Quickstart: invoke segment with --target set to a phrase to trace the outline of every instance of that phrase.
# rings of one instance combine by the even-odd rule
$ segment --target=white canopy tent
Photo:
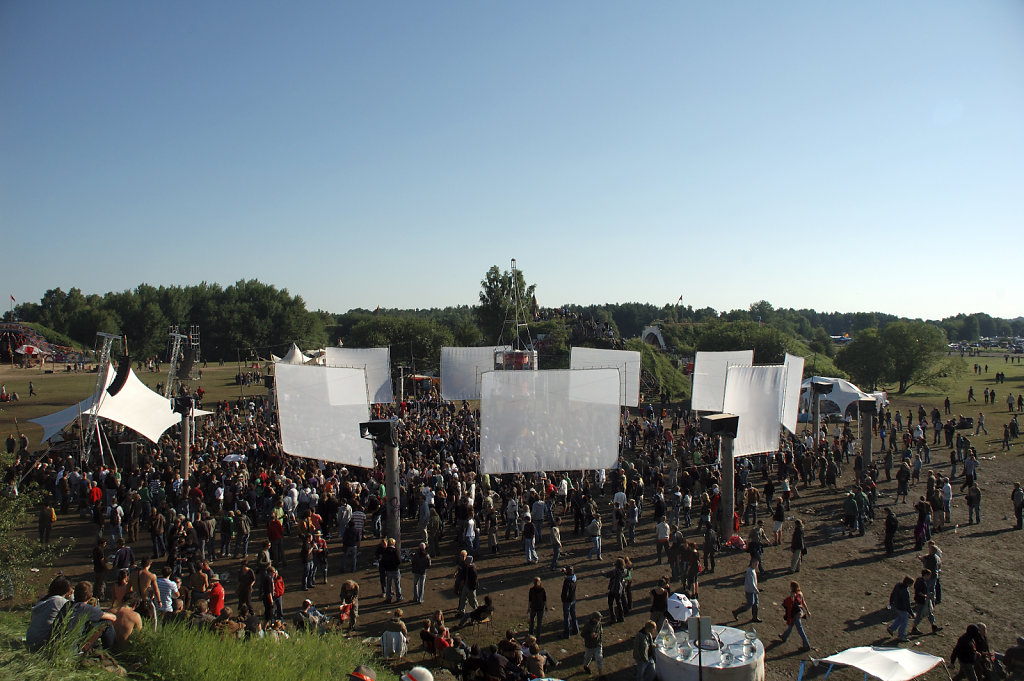
[[[879,408],[888,402],[884,398],[880,398],[877,394],[869,394],[862,391],[855,385],[849,381],[839,378],[813,376],[803,381],[801,385],[801,395],[800,399],[801,409],[807,412],[810,408],[810,401],[809,392],[812,381],[829,383],[833,384],[832,392],[821,396],[821,410],[822,414],[837,412],[845,416],[850,405],[854,405],[858,400],[873,398],[879,403]]]
[[[854,667],[883,681],[909,681],[920,676],[943,662],[943,658],[910,649],[874,647],[864,647],[851,648],[815,662],[827,662],[830,666],[825,678],[832,672],[832,666],[837,664]]]
[[[155,443],[166,430],[180,421],[180,415],[171,410],[171,401],[150,389],[130,370],[123,388],[114,397],[105,392],[115,376],[114,367],[108,367],[107,375],[96,412],[99,417],[114,421],[134,430]],[[44,427],[43,441],[48,440],[81,415],[85,416],[93,414],[95,396],[91,396],[77,404],[53,414],[30,420]],[[209,415],[210,411],[196,410],[194,416]]]
[[[276,363],[280,363],[292,365],[299,365],[307,363],[311,358],[302,353],[302,352],[294,342],[284,357],[279,358],[272,354],[271,359]]]

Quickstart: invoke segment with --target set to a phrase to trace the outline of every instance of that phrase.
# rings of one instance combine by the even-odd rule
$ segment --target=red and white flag
[[[16,300],[12,293],[10,296],[10,298],[12,303],[17,301]]]

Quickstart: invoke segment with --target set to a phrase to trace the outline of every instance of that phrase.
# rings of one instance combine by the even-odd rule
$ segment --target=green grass
[[[131,677],[157,681],[203,681],[211,678],[220,681],[292,681],[305,678],[334,678],[342,676],[360,664],[366,664],[377,670],[379,680],[389,676],[373,652],[354,639],[345,639],[338,635],[317,636],[293,633],[290,639],[278,642],[266,638],[243,641],[224,639],[213,633],[178,625],[163,627],[159,630],[145,629],[133,636],[128,649],[117,654],[116,660],[130,672]],[[28,652],[21,641],[28,623],[28,610],[0,613],[0,633],[4,640],[0,650],[0,677],[30,681],[105,681],[118,677],[73,654],[45,650],[39,653]]]
[[[74,656],[46,655],[42,653],[30,653],[21,642],[27,627],[29,616],[27,609],[22,611],[4,611],[0,613],[0,678],[24,681],[104,681],[120,678],[89,663],[83,664],[80,658]]]

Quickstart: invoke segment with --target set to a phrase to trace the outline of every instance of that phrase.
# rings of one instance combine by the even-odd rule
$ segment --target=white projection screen
[[[510,351],[512,346],[489,346],[485,347],[443,347],[441,351],[441,391],[442,399],[450,401],[480,399],[481,376],[485,371],[494,371],[494,353],[498,350]]]
[[[619,371],[614,369],[590,369],[586,370],[494,371],[484,373],[481,382],[481,469],[484,474],[567,470],[586,470],[615,467],[618,455],[619,404],[620,384]]]
[[[789,432],[795,434],[798,421],[799,405],[803,370],[805,362],[804,358],[786,353],[784,363],[786,370],[786,380],[780,422]]]
[[[695,356],[692,389],[691,409],[696,411],[713,412],[722,412],[727,369],[732,366],[751,366],[753,362],[753,349],[742,351],[714,352],[697,352]]]
[[[381,403],[390,403],[394,401],[391,379],[390,356],[390,348],[349,348],[327,347],[325,355],[325,362],[328,367],[344,367],[364,369],[371,402],[376,404]]]
[[[638,407],[639,402],[641,353],[633,351],[610,350],[580,347],[571,347],[570,369],[575,370],[603,368],[617,368],[620,373],[620,406]]]
[[[321,459],[346,465],[370,468],[374,465],[372,442],[360,437],[359,424],[369,420],[369,403],[367,395],[365,373],[363,369],[294,365],[277,363],[275,367],[275,382],[283,450],[289,454],[306,458]]]
[[[724,411],[739,416],[737,434],[734,444],[734,455],[739,456],[777,451],[779,446],[780,430],[779,416],[786,383],[786,367],[782,365],[745,367],[734,366],[728,367],[724,399]]]

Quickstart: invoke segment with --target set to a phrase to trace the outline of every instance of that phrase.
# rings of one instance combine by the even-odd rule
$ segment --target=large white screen
[[[619,398],[620,386],[619,371],[614,369],[589,369],[591,370],[495,371],[483,373],[481,385],[481,468],[484,473],[506,473],[561,470],[588,470],[616,466],[618,456]]]
[[[804,358],[786,353],[784,364],[787,370],[784,395],[782,404],[781,423],[786,429],[795,434],[798,420],[800,394],[801,390],[802,374],[805,362]]]
[[[739,416],[737,434],[734,444],[734,456],[777,451],[779,445],[780,429],[779,417],[786,380],[786,367],[782,365],[769,366],[744,367],[734,366],[728,368],[724,399],[724,412]]]
[[[275,380],[283,450],[290,455],[323,460],[367,468],[373,467],[374,461],[371,441],[360,438],[359,424],[368,420],[369,410],[364,369],[294,365],[277,363],[275,367]]]
[[[694,366],[691,409],[697,411],[722,412],[727,369],[731,366],[749,366],[753,364],[753,349],[742,351],[714,352],[696,352]]]
[[[442,399],[451,401],[480,399],[481,376],[485,371],[494,371],[494,353],[498,350],[511,350],[511,346],[490,346],[486,347],[443,347],[441,351],[441,383]]]
[[[348,348],[328,347],[325,354],[327,366],[336,367],[347,367],[365,369],[367,384],[371,403],[390,403],[394,401],[391,379],[390,356],[389,348]]]
[[[611,350],[580,347],[571,347],[570,369],[616,368],[620,370],[620,405],[625,406],[637,407],[639,396],[641,357],[641,353],[634,351]]]

